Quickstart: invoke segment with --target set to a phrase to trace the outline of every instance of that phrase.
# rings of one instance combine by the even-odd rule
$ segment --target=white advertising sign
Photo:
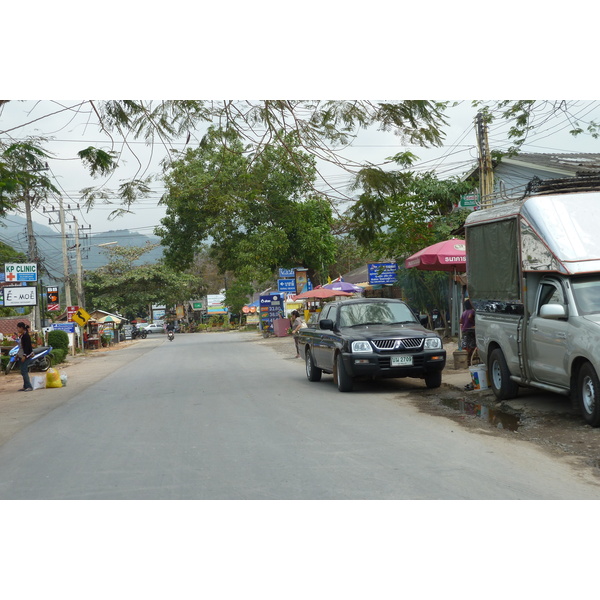
[[[18,287],[7,287],[3,288],[4,298],[4,307],[33,306],[37,304],[37,287],[28,287],[20,286]]]

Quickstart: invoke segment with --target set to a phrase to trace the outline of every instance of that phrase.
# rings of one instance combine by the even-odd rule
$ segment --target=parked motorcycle
[[[41,346],[33,349],[34,356],[28,368],[42,371],[47,371],[51,364],[50,352],[54,349],[50,346]],[[17,343],[9,352],[9,360],[4,371],[6,375],[14,368],[18,361],[17,355],[20,347]]]
[[[132,339],[137,339],[135,338],[140,337],[141,339],[145,339],[147,337],[147,333],[144,329],[140,329],[136,328],[137,329],[132,330]]]
[[[173,330],[169,330],[168,333],[168,337],[169,341],[173,341],[174,337],[174,332]]]

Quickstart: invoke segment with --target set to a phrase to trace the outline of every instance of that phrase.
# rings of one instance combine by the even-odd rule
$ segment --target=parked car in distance
[[[155,323],[153,323],[142,327],[148,334],[153,333],[164,333],[164,329],[162,325]]]
[[[311,381],[320,381],[322,372],[331,373],[340,392],[352,391],[354,379],[361,377],[370,378],[397,378],[412,377],[424,379],[427,388],[436,388],[441,385],[442,373],[447,358],[440,335],[423,327],[410,308],[400,299],[366,298],[337,301],[326,304],[316,320],[311,319],[307,327],[298,331],[298,345],[301,357],[305,360],[307,378]]]

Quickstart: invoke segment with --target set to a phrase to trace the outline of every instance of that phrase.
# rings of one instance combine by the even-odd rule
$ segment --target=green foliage
[[[26,255],[20,252],[15,251],[13,248],[2,242],[0,242],[0,263],[22,262],[26,262]]]
[[[82,161],[89,169],[91,175],[95,176],[99,174],[103,175],[107,175],[113,172],[118,165],[118,154],[113,151],[106,152],[106,151],[91,146],[78,152],[78,155]]]
[[[53,349],[50,353],[51,361],[53,365],[59,364],[63,362],[68,354],[68,350],[63,348],[57,348],[53,347]],[[60,333],[65,333],[64,331]]]
[[[163,304],[171,306],[198,295],[201,288],[201,282],[199,276],[169,268],[162,263],[134,265],[143,255],[156,246],[151,244],[139,247],[112,246],[106,250],[109,254],[109,261],[105,266],[84,274],[84,290],[88,306],[112,312],[119,312],[129,318],[145,314],[149,304]]]
[[[233,314],[241,314],[242,307],[248,302],[248,298],[253,294],[254,290],[250,282],[242,280],[237,280],[228,286],[225,295],[225,303]]]
[[[335,245],[331,231],[332,217],[331,208],[325,199],[310,194],[315,174],[314,160],[299,149],[296,137],[280,133],[260,154],[249,154],[236,131],[211,128],[198,148],[188,150],[165,174],[166,193],[162,201],[167,207],[166,215],[156,232],[162,239],[166,259],[170,265],[188,266],[206,242],[210,248],[210,254],[216,261],[221,271],[232,271],[247,281],[260,278],[280,266],[305,266],[321,270],[335,258]]]
[[[376,168],[368,168],[361,171],[355,181],[355,186],[363,190],[358,200],[347,212],[345,216],[349,224],[350,235],[362,246],[371,250],[375,255],[383,257],[404,257],[437,241],[447,239],[452,228],[461,224],[468,213],[454,208],[459,202],[461,195],[472,191],[473,183],[457,179],[439,180],[434,173],[415,174],[408,171],[396,171],[386,172]]]
[[[45,161],[50,155],[44,151],[41,145],[46,139],[37,137],[31,137],[24,141],[10,144],[6,144],[0,141],[0,215],[5,215],[7,210],[17,209],[25,194],[32,190],[36,192],[29,198],[35,206],[49,191],[57,192],[56,188],[46,174]]]
[[[449,286],[448,279],[449,275],[445,272],[435,272],[423,271],[415,269],[400,269],[398,272],[398,280],[397,284],[401,287],[407,302],[412,308],[428,314],[435,308],[439,308],[440,312],[445,312],[448,302],[448,292]]]
[[[59,330],[53,330],[48,333],[48,345],[53,347],[53,349],[61,350],[61,349],[65,351],[65,354],[68,353],[69,344],[69,340],[68,335],[65,331]]]

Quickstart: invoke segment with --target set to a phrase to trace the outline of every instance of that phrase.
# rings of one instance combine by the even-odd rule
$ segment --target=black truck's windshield
[[[401,303],[389,302],[360,302],[360,303],[344,305],[340,306],[339,317],[339,327],[350,327],[360,325],[375,324],[412,323],[419,323],[407,305]]]

